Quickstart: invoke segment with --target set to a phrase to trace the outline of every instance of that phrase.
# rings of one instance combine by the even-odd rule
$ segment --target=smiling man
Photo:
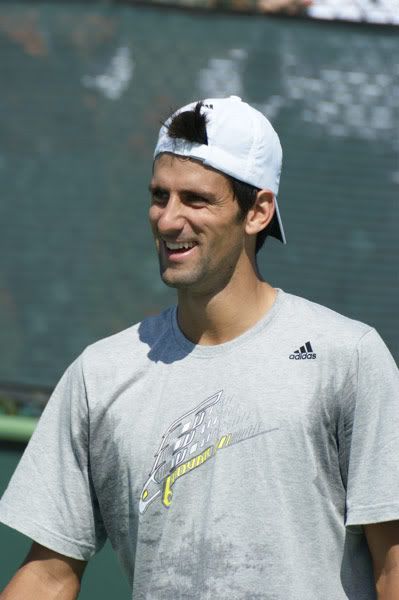
[[[85,565],[109,537],[131,583],[133,600],[217,599],[312,600],[399,600],[399,376],[394,360],[373,328],[276,288],[261,278],[255,257],[269,234],[286,243],[277,201],[282,155],[278,136],[266,117],[236,97],[195,102],[176,111],[161,128],[154,155],[149,215],[163,282],[177,290],[177,306],[87,348],[67,370],[55,391],[0,504],[0,519],[35,540],[27,558],[2,594],[1,600],[28,598],[71,600],[77,598]]]

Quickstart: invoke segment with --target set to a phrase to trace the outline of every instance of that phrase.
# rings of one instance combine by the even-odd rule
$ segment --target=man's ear
[[[265,229],[272,219],[275,212],[274,193],[267,189],[259,190],[253,205],[246,215],[245,230],[247,234],[252,235],[256,234]]]

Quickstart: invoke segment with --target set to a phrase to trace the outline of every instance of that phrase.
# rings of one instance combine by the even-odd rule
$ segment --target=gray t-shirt
[[[272,308],[256,325],[232,341],[216,346],[193,345],[178,330],[175,307],[87,348],[65,373],[50,400],[0,504],[0,520],[46,546],[68,556],[87,560],[100,549],[108,536],[129,578],[134,600],[228,600],[321,600],[375,600],[371,561],[361,524],[399,519],[399,379],[396,365],[378,334],[370,327],[280,290]]]

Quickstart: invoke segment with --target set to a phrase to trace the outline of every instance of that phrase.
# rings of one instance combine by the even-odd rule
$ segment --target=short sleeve
[[[351,380],[352,393],[351,400],[346,408],[347,453],[347,475],[346,526],[359,525],[399,519],[399,373],[394,360],[384,342],[375,330],[370,330],[360,341],[353,357]]]
[[[42,545],[67,556],[83,560],[87,560],[97,552],[105,542],[106,536],[90,475],[89,446],[89,428],[88,407],[80,358],[76,360],[65,372],[49,400],[27,447],[0,502],[0,521],[24,534]]]

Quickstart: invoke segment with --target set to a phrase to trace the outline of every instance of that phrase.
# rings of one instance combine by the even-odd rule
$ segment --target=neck
[[[222,289],[215,293],[201,294],[196,294],[187,290],[178,290],[178,319],[179,327],[187,338],[194,343],[204,345],[212,345],[224,343],[240,335],[259,321],[273,305],[276,297],[276,290],[260,278],[256,271],[252,271],[244,282],[241,276],[237,282],[233,279]]]

